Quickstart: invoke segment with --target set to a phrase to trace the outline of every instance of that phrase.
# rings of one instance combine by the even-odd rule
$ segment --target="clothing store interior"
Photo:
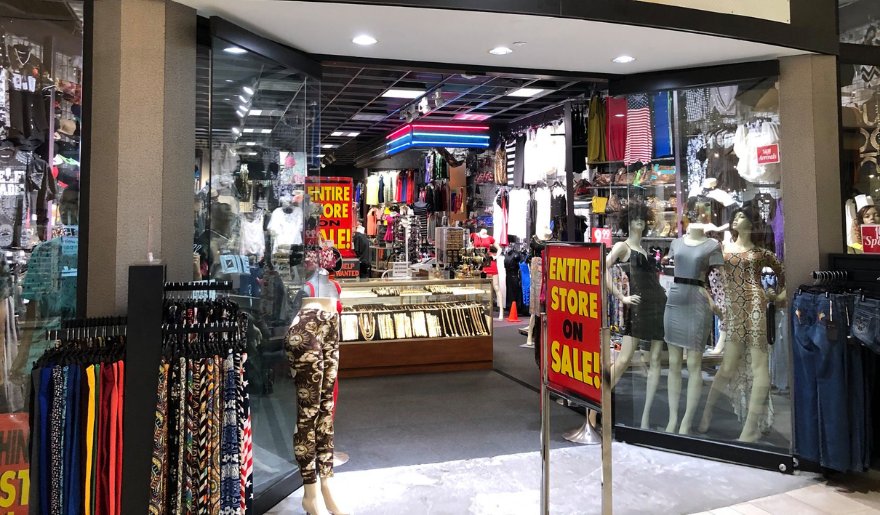
[[[612,337],[615,436],[617,440],[773,468],[792,447],[791,327],[786,299],[797,297],[785,277],[783,200],[780,172],[779,62],[790,49],[697,34],[561,19],[511,15],[430,11],[436,23],[423,24],[427,10],[348,5],[343,12],[326,2],[263,2],[249,6],[192,0],[183,3],[200,10],[196,76],[196,143],[193,172],[193,283],[166,285],[157,431],[166,447],[153,452],[172,466],[152,471],[159,503],[181,503],[178,464],[190,457],[174,444],[191,430],[176,421],[202,416],[177,382],[193,375],[183,359],[202,360],[203,403],[218,420],[238,420],[241,452],[220,452],[220,437],[199,442],[241,467],[242,489],[224,500],[262,513],[296,488],[328,473],[328,454],[342,471],[537,451],[542,289],[542,251],[553,242],[605,244],[608,315]],[[4,389],[2,403],[8,413],[26,412],[30,380],[41,399],[30,418],[44,445],[31,448],[32,470],[48,471],[52,437],[47,398],[73,403],[95,400],[58,397],[60,384],[121,385],[134,370],[121,366],[125,319],[73,324],[76,277],[82,73],[82,13],[65,11],[77,36],[44,38],[45,24],[6,24],[0,59],[3,188],[0,203],[0,244],[3,248]],[[551,407],[554,447],[576,445],[561,434],[584,423],[584,408],[560,399]],[[517,24],[519,34],[557,33],[575,48],[604,48],[583,57],[560,52],[552,41],[513,41],[503,28]],[[821,465],[845,471],[859,469],[871,458],[868,445]],[[102,363],[62,377],[50,340],[81,345],[61,354],[68,363]],[[335,410],[318,416],[318,450],[298,428],[300,417],[335,404]],[[235,335],[193,351],[187,344],[197,332]],[[445,31],[454,26],[480,53],[457,65],[455,55],[475,54]],[[605,46],[612,39],[635,42],[630,57]],[[397,35],[401,26],[420,26],[421,42]],[[103,335],[98,358],[87,344],[89,330]],[[32,473],[32,495],[53,479]],[[819,438],[803,455],[817,457],[827,442]],[[361,19],[377,21],[365,32]],[[293,340],[306,351],[290,352]],[[63,266],[60,282],[50,275]]]

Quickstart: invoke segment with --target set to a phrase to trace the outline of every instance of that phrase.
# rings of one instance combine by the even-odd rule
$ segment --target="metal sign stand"
[[[602,415],[601,431],[598,435],[590,423],[588,415],[584,426],[564,435],[567,440],[575,442],[592,444],[601,443],[602,475],[601,487],[602,493],[602,515],[612,515],[613,500],[612,493],[612,455],[611,442],[612,424],[611,389],[606,387],[611,381],[610,346],[610,330],[607,313],[603,310],[600,338],[600,356],[602,372],[601,395],[601,404],[599,411]],[[548,336],[546,315],[542,314],[541,319],[542,340],[543,344],[541,364],[541,449],[542,465],[540,502],[542,515],[550,515],[550,410],[551,402],[550,397],[548,356],[543,353],[547,346]],[[606,292],[604,249],[603,245],[600,276],[601,286],[600,291]],[[587,440],[582,442],[576,439]]]

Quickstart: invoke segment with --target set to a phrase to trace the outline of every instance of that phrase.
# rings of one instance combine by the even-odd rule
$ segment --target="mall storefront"
[[[171,356],[205,360],[157,343],[185,329],[161,325],[179,306],[220,307],[218,296],[235,302],[235,317],[197,322],[240,325],[238,360],[223,355],[249,382],[239,387],[241,432],[254,450],[233,452],[243,478],[240,505],[263,512],[303,483],[292,443],[297,417],[285,343],[303,296],[339,300],[340,377],[492,369],[492,318],[507,316],[514,305],[536,316],[536,295],[522,280],[538,276],[534,241],[599,241],[608,244],[615,288],[610,299],[615,323],[615,436],[620,440],[789,472],[814,466],[793,444],[792,334],[786,300],[844,246],[837,141],[827,135],[838,134],[837,29],[825,23],[837,7],[792,2],[787,16],[776,11],[764,19],[638,2],[627,10],[600,5],[590,12],[562,3],[550,12],[523,5],[515,15],[456,3],[463,12],[322,2],[258,2],[249,12],[224,4],[125,1],[80,3],[64,13],[75,40],[9,28],[10,112],[20,97],[45,127],[9,119],[5,146],[23,171],[9,178],[13,188],[7,261],[12,286],[7,313],[7,403],[11,424],[27,428],[27,383],[38,392],[63,384],[65,395],[87,379],[91,361],[41,362],[31,383],[16,381],[54,341],[81,347],[99,336],[110,341],[100,363],[130,363],[134,356],[155,361],[155,367],[109,367],[119,398],[114,416],[126,431],[110,448],[123,450],[121,503],[157,500],[156,482],[178,493],[172,478],[149,471],[158,457],[186,467],[200,462],[174,453],[173,428],[157,429],[155,400],[165,383],[172,408],[162,418],[198,421],[172,385],[187,369],[152,372]],[[379,55],[350,46],[351,38],[373,27],[407,26],[428,15],[471,27],[488,26],[492,17],[509,17],[512,33],[474,42],[480,52],[381,53],[387,35],[377,35]],[[578,64],[546,53],[555,44],[538,36],[553,27],[576,47],[591,48],[578,34],[610,29],[629,32],[624,39],[656,38],[680,56],[644,53],[630,69],[602,57]],[[685,287],[710,292],[711,301],[685,294],[684,309],[704,310],[706,325],[666,321],[667,333],[644,330],[664,317],[668,297]],[[196,299],[165,286],[210,279],[221,282],[224,290]],[[279,34],[283,22],[336,35],[310,42]],[[680,271],[667,257],[685,261],[693,243],[713,251],[695,257],[693,272]],[[407,261],[424,269],[380,282],[382,272]],[[504,43],[523,61],[487,60],[488,50]],[[65,26],[47,8],[32,15],[38,26]],[[71,264],[50,262],[40,287],[36,257],[44,253]],[[749,289],[767,265],[774,292]],[[217,377],[203,371],[205,399],[228,394],[207,386]],[[138,343],[156,352],[113,354]],[[126,344],[121,320],[94,319],[129,314]],[[535,216],[516,214],[518,203],[535,206]],[[362,225],[366,251],[356,250],[357,226]],[[144,446],[158,435],[169,439],[165,448]],[[760,297],[744,310],[735,298]],[[417,361],[400,349],[420,345]],[[631,295],[641,295],[642,307],[632,309]],[[426,42],[444,34],[425,29]],[[39,449],[27,462],[43,464]],[[738,266],[728,256],[749,254]]]

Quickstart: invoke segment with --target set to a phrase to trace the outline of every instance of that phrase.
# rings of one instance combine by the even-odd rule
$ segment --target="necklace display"
[[[484,306],[470,302],[451,303],[417,304],[409,305],[408,312],[377,305],[360,305],[355,308],[347,308],[342,318],[342,329],[343,341],[366,341],[402,339],[487,336],[492,333],[486,321]]]

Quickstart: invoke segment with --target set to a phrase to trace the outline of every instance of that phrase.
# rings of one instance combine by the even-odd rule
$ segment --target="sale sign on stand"
[[[320,234],[322,239],[332,241],[344,258],[350,258],[355,256],[353,249],[353,238],[355,218],[353,208],[353,178],[335,177],[318,177],[310,176],[306,178],[307,190],[311,202],[321,205]]]
[[[603,315],[603,269],[602,246],[596,244],[587,246],[551,245],[547,247],[544,264],[546,268],[546,313],[547,333],[545,357],[549,363],[548,382],[551,389],[578,397],[597,406],[601,406],[602,371],[600,358]]]
[[[862,243],[863,247],[863,252],[867,254],[880,254],[880,225],[866,225],[860,225]]]

